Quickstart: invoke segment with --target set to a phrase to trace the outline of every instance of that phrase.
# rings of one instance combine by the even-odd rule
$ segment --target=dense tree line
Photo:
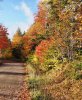
[[[26,33],[25,31],[23,35],[19,27],[17,31],[15,34],[11,43],[12,45],[13,50],[13,54],[14,54],[18,56],[19,55],[18,59],[19,58],[21,58],[23,57],[27,59],[30,53],[34,53],[38,58],[39,59],[43,59],[41,54],[47,51],[49,48],[49,43],[51,44],[50,47],[53,46],[54,46],[54,49],[56,49],[60,51],[61,53],[61,59],[63,60],[65,58],[69,60],[70,61],[74,59],[78,53],[77,47],[79,46],[79,50],[81,51],[80,44],[82,41],[81,42],[78,38],[81,36],[82,28],[82,2],[79,0],[44,0],[40,2],[38,6],[38,12],[36,16],[35,17],[35,21],[34,23]],[[5,40],[5,42],[8,43],[10,42],[6,42],[10,40],[7,40],[7,36],[5,34],[4,38],[2,38],[0,40],[1,41]],[[7,33],[7,31],[3,26],[3,29],[0,29],[5,33]],[[14,53],[18,52],[19,51],[21,52],[17,55],[17,54]],[[3,33],[1,32],[0,32],[1,34]],[[6,46],[5,44],[4,48]],[[20,54],[22,56],[20,57]],[[3,47],[0,47],[1,48]],[[38,53],[39,52],[41,53]],[[41,58],[40,56],[41,55]]]

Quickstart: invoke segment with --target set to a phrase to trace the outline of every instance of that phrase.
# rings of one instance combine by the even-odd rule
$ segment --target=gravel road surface
[[[17,63],[13,62],[15,63],[11,62],[13,63],[5,63],[2,65],[0,65],[0,100],[18,100],[17,97],[18,97],[18,93],[19,93],[23,84],[24,80],[25,73],[23,63],[19,63],[15,62]]]

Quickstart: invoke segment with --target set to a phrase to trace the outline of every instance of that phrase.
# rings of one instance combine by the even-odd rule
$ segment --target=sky
[[[34,20],[34,16],[37,12],[38,8],[38,4],[40,0],[0,0],[0,24],[1,24],[8,28],[9,38],[10,36],[11,40],[16,31],[18,27],[20,28],[22,32],[25,31],[33,24]]]

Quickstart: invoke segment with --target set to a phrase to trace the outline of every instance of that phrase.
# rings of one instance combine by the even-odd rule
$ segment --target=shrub
[[[82,63],[78,63],[80,64],[77,64],[74,66],[76,70],[82,70]]]
[[[82,79],[82,75],[81,72],[82,68],[82,64],[80,62],[79,65],[76,61],[75,65],[70,63],[70,65],[69,63],[65,71],[65,75],[71,79],[73,79],[77,80]]]
[[[40,91],[36,90],[32,91],[31,90],[32,100],[43,100],[43,97]]]
[[[74,77],[74,79],[78,80],[81,79],[82,79],[82,74],[78,73],[76,73]]]
[[[28,80],[29,82],[29,89],[37,89],[38,87],[38,80],[35,79],[37,78],[33,78]]]
[[[58,65],[59,64],[63,62],[61,54],[59,49],[53,46],[50,48],[49,48],[45,56],[44,57],[44,61],[41,66],[43,66],[46,72],[47,71],[48,71],[57,67]]]

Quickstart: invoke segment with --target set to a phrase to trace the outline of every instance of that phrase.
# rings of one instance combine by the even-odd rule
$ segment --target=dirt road
[[[19,90],[23,87],[21,87],[23,84],[25,73],[23,63],[5,63],[1,66],[0,64],[0,100],[18,100],[17,97],[18,97],[18,93],[21,91]]]

